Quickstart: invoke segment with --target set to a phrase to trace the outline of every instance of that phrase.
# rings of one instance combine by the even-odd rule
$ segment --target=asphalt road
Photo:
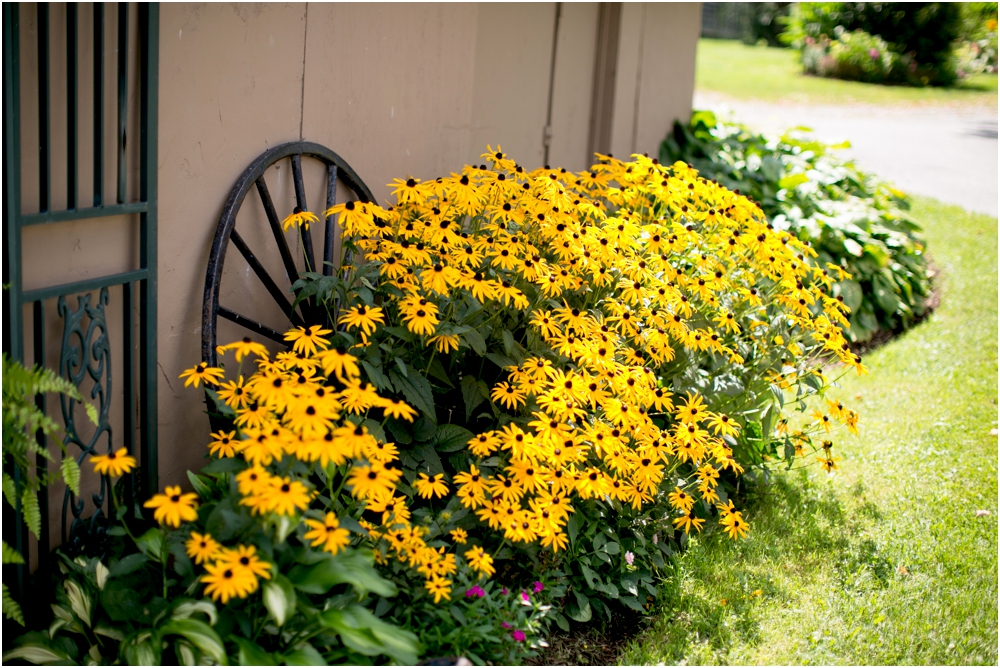
[[[832,143],[849,140],[852,146],[842,153],[853,158],[860,167],[894,183],[896,187],[908,193],[928,196],[978,212],[998,216],[998,118],[996,110],[982,109],[933,107],[895,107],[774,104],[736,100],[708,92],[697,91],[694,97],[694,109],[711,109],[761,132],[779,134],[792,127],[803,125],[812,128],[817,139]]]

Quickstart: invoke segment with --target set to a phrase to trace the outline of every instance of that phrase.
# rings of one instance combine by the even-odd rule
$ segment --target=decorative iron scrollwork
[[[97,448],[103,436],[108,453],[113,449],[112,429],[109,423],[109,412],[112,393],[112,382],[110,348],[104,307],[109,303],[108,288],[102,288],[96,306],[90,306],[91,294],[77,296],[78,308],[73,311],[68,305],[65,296],[58,299],[58,313],[65,320],[60,357],[59,374],[79,388],[89,375],[94,384],[89,397],[96,402],[98,422],[90,438],[82,437],[76,422],[76,400],[61,395],[61,406],[64,419],[67,445],[74,445],[81,449],[76,459],[80,465],[87,456],[98,454]],[[84,498],[78,498],[67,488],[64,495],[62,514],[62,549],[72,556],[80,553],[101,554],[107,539],[108,519],[105,508],[110,477],[101,475],[99,491],[90,495],[95,510],[88,517],[84,517],[86,503]],[[73,517],[67,531],[68,510]]]

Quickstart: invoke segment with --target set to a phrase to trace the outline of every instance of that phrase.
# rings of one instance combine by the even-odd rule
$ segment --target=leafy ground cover
[[[698,547],[673,560],[660,592],[661,617],[619,656],[623,664],[687,663],[786,664],[995,664],[997,660],[997,389],[997,220],[923,198],[915,198],[913,216],[924,225],[935,261],[941,268],[942,305],[927,321],[865,359],[871,375],[845,379],[843,396],[854,398],[862,416],[860,436],[840,438],[834,448],[840,470],[831,478],[817,466],[775,475],[770,485],[756,487],[748,501],[748,517],[755,528],[748,540],[736,544],[717,534],[703,536]]]
[[[834,100],[839,104],[916,105],[923,104],[997,107],[997,76],[988,74],[975,75],[950,88],[887,86],[809,76],[802,73],[795,50],[749,46],[733,40],[699,39],[696,66],[696,89],[723,93],[741,99],[827,104]]]

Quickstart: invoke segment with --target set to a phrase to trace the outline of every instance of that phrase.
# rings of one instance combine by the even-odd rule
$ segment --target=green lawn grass
[[[716,532],[699,540],[668,569],[659,603],[661,616],[621,654],[622,664],[688,663],[723,664],[997,664],[997,435],[997,321],[997,220],[918,197],[912,214],[924,224],[931,256],[941,270],[942,306],[924,323],[867,357],[869,376],[846,378],[836,396],[861,413],[861,436],[837,435],[834,451],[841,469],[832,478],[816,467],[776,475],[772,484],[757,489],[745,508],[753,533],[736,544]]]
[[[971,77],[954,88],[885,86],[804,75],[797,60],[797,52],[791,49],[748,46],[737,41],[702,38],[698,41],[696,69],[696,89],[715,92],[742,99],[757,99],[770,102],[780,101],[819,104],[876,104],[880,105],[923,104],[997,107],[997,76],[984,74]]]

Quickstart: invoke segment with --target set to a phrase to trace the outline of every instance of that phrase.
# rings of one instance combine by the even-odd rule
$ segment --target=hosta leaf
[[[180,635],[190,642],[204,654],[210,657],[219,665],[228,665],[227,657],[224,644],[216,632],[204,622],[194,619],[189,618],[185,619],[173,619],[160,628],[161,636],[174,635]]]

